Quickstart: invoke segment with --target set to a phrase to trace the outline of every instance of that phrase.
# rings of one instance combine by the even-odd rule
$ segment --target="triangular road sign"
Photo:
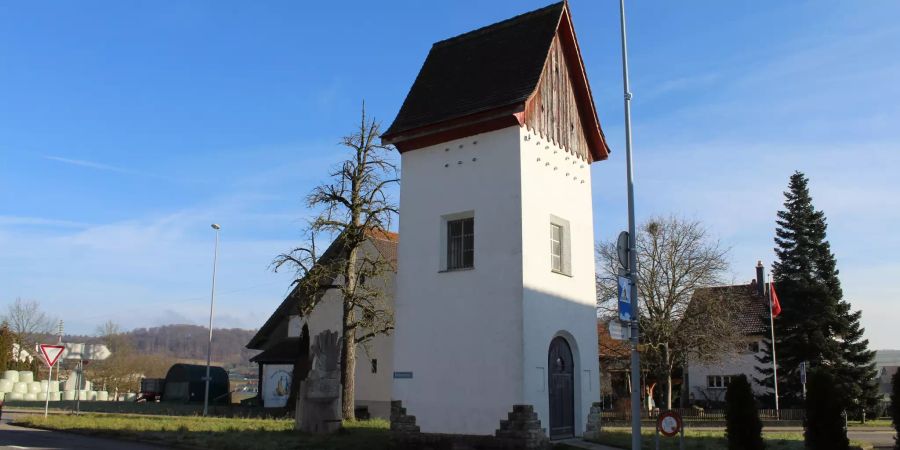
[[[45,361],[49,366],[53,366],[57,361],[66,347],[62,345],[40,344],[40,351]]]

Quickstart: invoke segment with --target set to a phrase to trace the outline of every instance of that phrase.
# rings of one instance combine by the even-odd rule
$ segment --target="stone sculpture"
[[[311,368],[305,380],[301,381],[297,412],[297,428],[302,431],[312,433],[329,433],[340,429],[342,419],[340,403],[341,386],[339,364],[341,339],[336,331],[325,330],[317,335],[311,348]]]

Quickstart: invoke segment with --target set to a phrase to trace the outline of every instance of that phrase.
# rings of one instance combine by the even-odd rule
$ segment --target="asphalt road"
[[[856,429],[852,428],[848,431],[848,437],[852,440],[864,441],[873,444],[877,448],[893,448],[895,432],[891,430],[880,429],[870,430],[865,430],[861,428]]]
[[[27,449],[41,450],[62,449],[120,450],[161,450],[165,447],[122,441],[84,436],[75,434],[27,428],[10,425],[9,421],[15,417],[17,413],[4,413],[0,422],[0,450],[14,449],[18,450]]]

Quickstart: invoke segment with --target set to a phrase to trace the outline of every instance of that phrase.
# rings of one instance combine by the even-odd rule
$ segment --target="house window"
[[[375,374],[376,373],[377,373],[378,360],[376,359],[372,359],[371,362],[371,373]]]
[[[571,259],[570,226],[567,220],[551,215],[550,220],[550,268],[552,272],[570,276],[572,275],[571,268]]]
[[[474,217],[468,217],[466,218],[456,219],[447,221],[447,253],[446,270],[453,270],[471,268],[474,266]]]
[[[736,375],[711,375],[707,377],[707,388],[722,389],[727,388]]]
[[[564,231],[561,225],[551,223],[550,243],[551,263],[551,269],[556,272],[563,272],[563,241]]]

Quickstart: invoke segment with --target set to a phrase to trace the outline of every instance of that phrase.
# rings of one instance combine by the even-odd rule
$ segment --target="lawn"
[[[332,435],[311,435],[293,431],[293,421],[284,419],[255,419],[155,416],[82,414],[77,416],[71,415],[53,415],[47,418],[38,415],[28,416],[16,420],[17,425],[64,431],[96,436],[139,441],[186,448],[247,449],[298,448],[332,450],[365,448],[374,450],[389,448],[389,422],[381,420],[345,422],[343,429]]]
[[[686,430],[685,437],[685,450],[714,450],[727,448],[727,442],[724,435],[724,430]],[[765,432],[764,437],[767,449],[782,450],[804,450],[804,445],[802,432]],[[631,448],[631,428],[619,427],[605,427],[601,437],[595,442],[621,448]],[[655,449],[654,431],[645,427],[642,431],[642,449],[650,450]],[[665,438],[660,435],[660,449],[678,449],[679,438]]]
[[[893,425],[891,419],[869,419],[864,424],[857,421],[848,421],[848,427],[852,428],[859,427],[892,427]]]

